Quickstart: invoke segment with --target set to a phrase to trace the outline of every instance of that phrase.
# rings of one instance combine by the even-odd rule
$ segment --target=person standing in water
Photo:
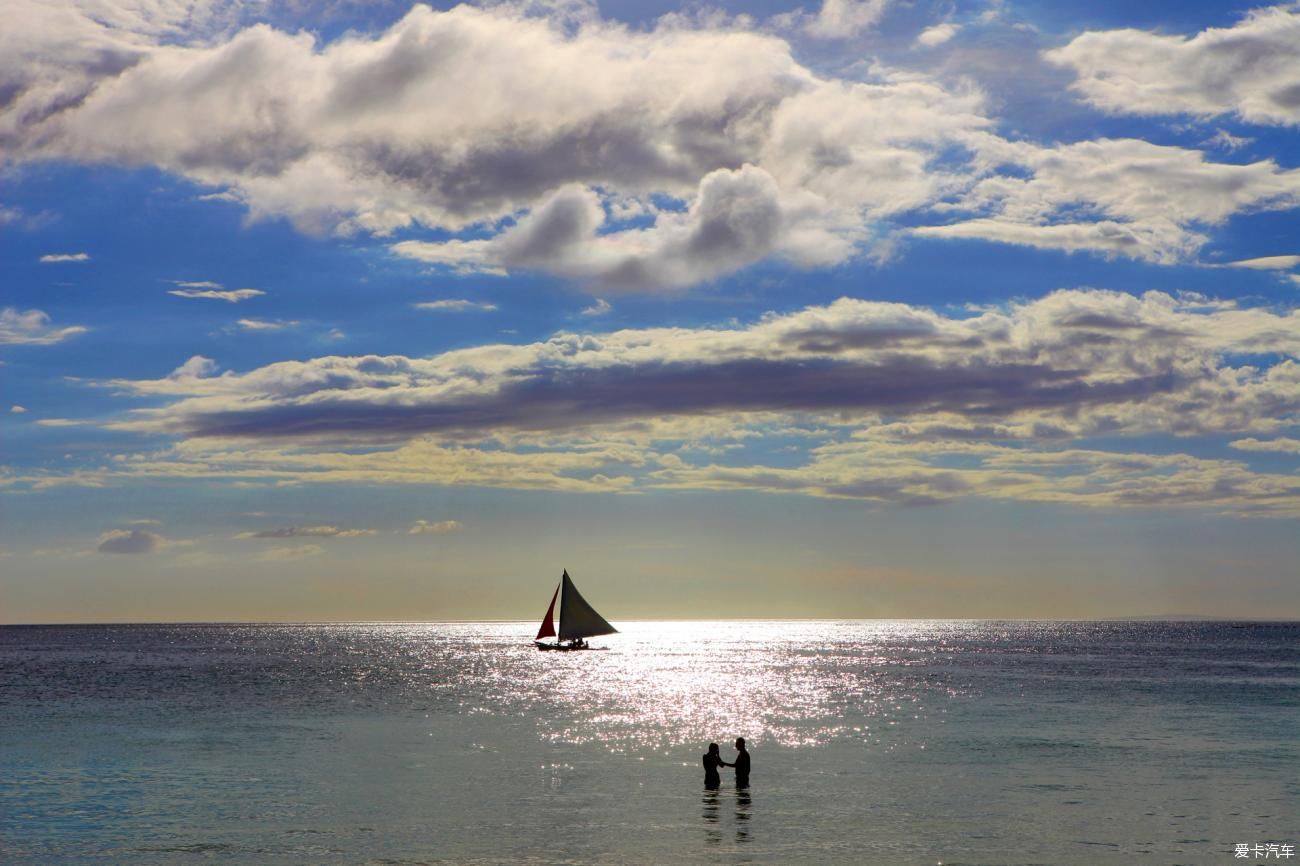
[[[717,789],[720,785],[719,766],[727,766],[720,756],[718,743],[709,743],[708,752],[702,756],[705,773],[705,788],[710,789]]]
[[[746,740],[742,737],[738,737],[735,741],[735,747],[738,752],[735,761],[732,765],[735,769],[735,783],[737,788],[745,788],[749,787],[750,765],[750,756],[746,749]]]

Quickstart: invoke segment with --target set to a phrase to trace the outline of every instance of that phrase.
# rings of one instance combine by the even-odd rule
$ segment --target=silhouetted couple
[[[735,745],[737,755],[733,763],[725,762],[720,756],[718,743],[709,744],[708,751],[703,757],[703,764],[705,771],[705,787],[716,789],[720,784],[720,777],[718,771],[718,767],[722,766],[735,768],[736,788],[747,788],[749,784],[750,766],[750,757],[746,749],[745,738],[736,738]]]

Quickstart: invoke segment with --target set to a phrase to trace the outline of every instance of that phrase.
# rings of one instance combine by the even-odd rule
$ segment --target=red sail
[[[536,639],[540,639],[556,635],[553,616],[556,602],[559,592],[559,587],[558,585],[555,594],[554,594],[541,625]]]

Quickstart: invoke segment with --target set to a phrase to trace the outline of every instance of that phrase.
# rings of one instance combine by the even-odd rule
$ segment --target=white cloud
[[[978,90],[949,90],[918,76],[879,74],[871,84],[822,77],[795,61],[789,41],[722,23],[669,21],[646,32],[591,18],[576,27],[502,6],[437,11],[418,5],[387,31],[374,36],[350,35],[327,44],[259,24],[221,37],[156,45],[137,33],[100,79],[72,45],[50,52],[49,79],[63,82],[77,98],[61,101],[22,72],[19,99],[0,113],[0,128],[15,144],[12,157],[149,164],[225,190],[248,207],[251,218],[288,217],[305,231],[387,233],[400,228],[487,229],[492,235],[421,247],[421,258],[474,272],[529,266],[612,285],[707,280],[775,252],[805,267],[844,261],[872,236],[874,222],[933,201],[955,178],[927,167],[934,153],[957,142],[960,132],[988,127]],[[814,25],[827,33],[866,26],[886,4],[831,0]],[[629,202],[680,200],[683,209],[640,208],[650,225],[626,228]],[[14,25],[27,39],[55,40],[53,28],[32,33],[36,17],[16,16]],[[593,231],[600,243],[590,256],[573,243],[574,231]],[[746,223],[728,202],[764,218]],[[672,254],[689,253],[690,266],[675,266]],[[707,251],[719,252],[719,265],[706,266]],[[585,219],[564,231],[563,218]]]
[[[54,428],[61,428],[81,426],[90,426],[95,423],[87,420],[54,418],[39,419],[35,422],[38,426]]]
[[[264,291],[251,288],[243,288],[234,290],[192,289],[181,289],[169,290],[169,294],[184,298],[203,299],[214,299],[234,303],[260,296],[265,295]]]
[[[948,225],[918,227],[913,233],[928,237],[972,238],[1071,251],[1083,250],[1167,263],[1189,260],[1209,238],[1202,231],[1239,213],[1296,207],[1300,202],[1300,170],[1283,170],[1270,160],[1243,165],[1209,162],[1197,151],[1131,139],[1106,139],[1045,148],[1026,143],[1013,143],[989,136],[977,136],[971,140],[989,174],[941,209],[973,215]],[[1022,178],[992,171],[999,164],[1019,165],[1030,174]]]
[[[945,22],[925,29],[917,36],[916,43],[922,47],[931,48],[946,43],[956,35],[960,27],[949,22]]]
[[[169,374],[168,379],[174,381],[181,381],[214,376],[219,369],[219,365],[213,360],[196,354]]]
[[[182,288],[199,289],[223,289],[223,284],[212,281],[173,281],[174,284]]]
[[[28,411],[24,406],[17,404],[11,405],[10,411],[11,413],[18,414],[26,413]]]
[[[240,533],[236,538],[245,539],[275,539],[298,538],[352,538],[372,536],[376,534],[376,530],[368,529],[344,528],[333,526],[323,525],[303,527],[293,526],[274,529]]]
[[[21,312],[14,308],[8,307],[0,309],[0,344],[35,345],[48,345],[60,342],[70,337],[86,332],[88,329],[82,326],[71,326],[63,328],[55,328],[50,325],[50,317],[45,312],[33,309]]]
[[[0,89],[18,94],[0,112],[0,132],[17,162],[47,159],[153,165],[214,188],[247,208],[251,219],[286,217],[306,232],[413,232],[393,252],[463,274],[542,270],[598,291],[675,289],[713,280],[774,255],[803,268],[831,266],[880,249],[903,214],[913,226],[930,211],[965,221],[921,228],[927,236],[976,238],[1169,262],[1189,260],[1206,241],[1208,229],[1237,214],[1298,205],[1300,174],[1266,161],[1245,165],[1212,164],[1196,151],[1132,141],[1099,141],[1044,147],[992,135],[981,90],[873,65],[865,81],[835,78],[799,63],[792,42],[719,16],[669,16],[650,29],[632,29],[585,12],[526,13],[509,4],[436,10],[419,5],[381,34],[352,33],[328,43],[261,24],[238,30],[234,11],[160,1],[148,11],[105,13],[82,3],[55,12],[22,0],[9,26],[10,64],[0,63]],[[1150,77],[1234,105],[1248,94],[1292,112],[1296,12],[1280,7],[1251,14],[1236,27],[1186,39],[1125,31],[1085,34],[1048,57],[1080,71],[1080,87],[1120,88],[1112,104],[1142,107]],[[890,6],[885,0],[826,0],[816,15],[789,18],[814,35],[842,37],[872,26]],[[922,33],[919,44],[937,44],[958,27],[945,22]],[[1156,87],[1150,110],[1178,110],[1179,102]],[[1245,80],[1224,86],[1219,80],[1240,65]],[[1224,134],[1214,146],[1235,149],[1243,139]],[[439,230],[437,243],[419,237],[424,229]]]
[[[580,311],[580,315],[587,316],[601,316],[607,314],[612,310],[612,306],[605,300],[601,298],[596,298],[594,303]]]
[[[76,253],[52,254],[42,255],[39,260],[42,263],[55,263],[78,262],[88,261],[90,257],[87,253],[81,252]]]
[[[237,321],[237,326],[247,331],[262,332],[275,332],[298,326],[299,322],[295,320],[284,321],[280,320],[273,321],[250,318],[242,318]]]
[[[1235,261],[1227,264],[1231,267],[1266,270],[1288,270],[1300,265],[1300,255],[1279,255]]]
[[[1277,453],[1300,454],[1300,439],[1284,437],[1268,440],[1260,440],[1254,437],[1230,442],[1231,447],[1239,450],[1270,453]]]
[[[1206,117],[1232,113],[1252,123],[1300,125],[1300,9],[1288,4],[1254,10],[1230,28],[1209,28],[1190,38],[1131,29],[1083,33],[1065,46],[1045,53],[1046,60],[1070,68],[1077,75],[1073,88],[1094,106],[1110,112],[1149,115],[1185,114]]]
[[[134,530],[114,530],[102,534],[98,540],[97,552],[101,553],[124,554],[147,554],[155,552],[160,547],[161,537],[148,531],[132,529]]]
[[[881,18],[892,0],[823,0],[822,5],[816,16],[806,24],[805,30],[808,34],[818,38],[837,39],[846,39],[860,34],[874,26]]]
[[[436,301],[414,303],[413,307],[424,310],[447,312],[491,312],[497,310],[497,305],[487,302],[479,302],[463,299],[444,299]]]
[[[408,534],[446,534],[460,531],[464,528],[462,522],[455,520],[447,520],[432,522],[418,519],[408,530]]]
[[[1233,152],[1254,143],[1254,138],[1234,135],[1221,129],[1208,139],[1202,142],[1202,146],[1205,147]]]

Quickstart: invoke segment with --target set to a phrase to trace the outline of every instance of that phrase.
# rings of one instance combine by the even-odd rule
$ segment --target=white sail
[[[579,593],[565,570],[562,578],[561,605],[558,639],[564,641],[609,634],[617,632]]]

